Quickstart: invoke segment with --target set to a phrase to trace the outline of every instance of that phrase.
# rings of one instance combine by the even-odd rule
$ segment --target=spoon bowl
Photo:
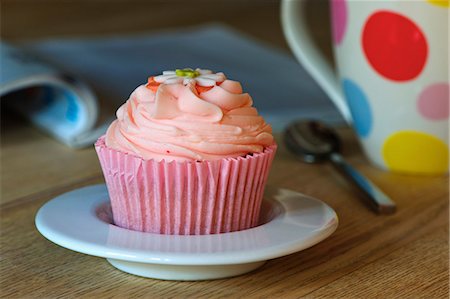
[[[296,122],[288,126],[284,133],[284,140],[288,149],[301,158],[304,162],[311,163],[329,161],[354,185],[361,191],[361,197],[368,206],[378,213],[384,213],[386,214],[395,212],[396,206],[394,202],[381,190],[367,178],[348,164],[340,154],[341,144],[340,138],[334,130],[323,123],[315,120],[305,120]]]
[[[301,121],[293,123],[286,129],[284,138],[287,147],[302,158],[305,162],[310,163],[322,162],[329,159],[331,153],[340,151],[341,145],[340,139],[335,131],[329,127],[317,121],[312,120],[310,121]]]

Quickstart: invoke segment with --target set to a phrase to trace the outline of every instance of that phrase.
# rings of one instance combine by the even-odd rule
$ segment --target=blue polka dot
[[[354,82],[348,79],[344,79],[342,84],[346,99],[349,106],[350,110],[353,120],[353,125],[357,133],[362,137],[366,137],[369,135],[372,128],[373,119],[372,116],[372,112],[368,101],[366,96],[361,88]]]

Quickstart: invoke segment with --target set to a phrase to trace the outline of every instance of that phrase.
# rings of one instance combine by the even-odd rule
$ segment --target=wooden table
[[[363,156],[352,132],[348,129],[340,129],[345,145],[344,154],[353,165],[373,180],[398,203],[398,213],[390,216],[375,215],[362,205],[353,189],[327,165],[308,165],[300,162],[286,150],[278,135],[280,147],[269,180],[269,184],[295,190],[321,199],[335,209],[340,219],[339,227],[331,237],[307,250],[270,261],[257,271],[234,278],[211,281],[183,282],[151,280],[126,274],[113,268],[103,259],[72,252],[48,241],[37,232],[34,225],[34,217],[39,207],[55,196],[82,186],[103,182],[101,171],[93,148],[72,150],[48,137],[6,110],[2,108],[1,127],[1,276],[0,297],[5,298],[38,298],[75,297],[96,298],[115,297],[119,298],[138,297],[158,298],[193,297],[208,297],[295,298],[301,297],[390,298],[394,297],[417,298],[448,298],[448,177],[414,177],[383,172],[370,166]],[[71,2],[43,1],[2,1],[2,36],[11,40],[55,36],[140,31],[170,26],[189,25],[193,18],[181,18],[180,2],[144,4],[117,2],[106,6],[103,2]],[[278,3],[269,1],[232,2],[220,1],[196,21],[217,19],[282,48],[286,48],[278,21]],[[186,15],[195,16],[208,1],[182,8]],[[326,34],[322,33],[322,40],[326,40]],[[142,12],[147,4],[148,12]]]

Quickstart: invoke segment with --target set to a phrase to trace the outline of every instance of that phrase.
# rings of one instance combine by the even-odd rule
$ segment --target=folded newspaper
[[[201,67],[224,72],[230,78],[243,82],[244,89],[251,94],[259,111],[273,126],[275,131],[280,130],[293,119],[304,117],[318,118],[334,123],[342,122],[342,118],[326,96],[295,60],[282,51],[268,46],[228,27],[210,23],[204,26],[150,34],[114,37],[48,40],[12,46],[4,42],[0,44],[1,60],[0,94],[7,104],[30,120],[34,124],[70,147],[81,147],[90,145],[103,133],[114,116],[114,112],[128,97],[132,90],[146,81],[147,77],[165,70],[188,67]]]
[[[52,135],[59,140],[72,147],[83,146],[92,142],[91,134],[98,117],[98,105],[96,97],[86,84],[54,67],[50,64],[46,63],[21,49],[2,42],[0,46],[1,60],[0,93],[6,104],[24,116],[30,119],[33,123]]]

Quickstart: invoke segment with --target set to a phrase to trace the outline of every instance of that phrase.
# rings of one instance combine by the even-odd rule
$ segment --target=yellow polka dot
[[[393,171],[423,174],[442,174],[448,172],[449,156],[449,150],[447,145],[439,139],[431,135],[414,131],[400,131],[389,136],[386,140],[383,146],[382,153],[385,162],[389,169]]]
[[[440,6],[449,7],[450,0],[426,0],[432,4]]]

